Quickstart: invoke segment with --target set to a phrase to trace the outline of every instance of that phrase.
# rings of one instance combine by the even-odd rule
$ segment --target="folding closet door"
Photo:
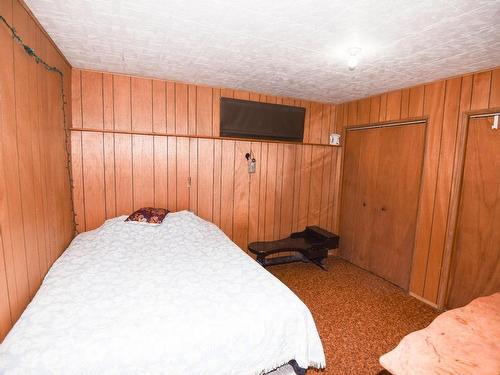
[[[382,277],[406,289],[408,288],[413,250],[425,138],[425,123],[407,125],[359,128],[347,131],[345,145],[340,234],[341,238],[340,246],[342,255],[349,261]]]
[[[425,124],[418,124],[389,127],[381,129],[382,149],[378,157],[377,182],[373,197],[375,215],[371,229],[370,246],[370,271],[408,290],[411,271],[411,265],[413,253],[423,160],[425,139]]]
[[[465,153],[465,157],[461,192],[452,260],[447,307],[453,308],[465,305],[475,298],[500,291],[500,129],[493,129],[491,116],[484,118],[470,118]]]
[[[377,170],[379,162],[380,142],[379,143],[380,133],[377,129],[368,129],[364,130],[347,131],[345,145],[343,182],[342,191],[342,208],[340,228],[341,238],[341,251],[344,258],[363,268],[368,269],[370,261],[370,232],[368,228],[372,227],[375,216],[375,208],[373,195],[377,181]]]

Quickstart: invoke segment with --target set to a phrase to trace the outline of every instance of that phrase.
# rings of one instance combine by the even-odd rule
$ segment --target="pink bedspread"
[[[465,375],[469,374],[500,375],[500,292],[486,297],[477,298],[465,307],[454,309],[446,312],[437,317],[427,328],[412,333],[403,338],[396,348],[390,352],[380,357],[380,364],[394,375],[417,374],[454,374]]]

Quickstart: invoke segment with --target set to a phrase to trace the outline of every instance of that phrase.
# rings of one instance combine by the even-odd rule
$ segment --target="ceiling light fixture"
[[[349,70],[352,71],[356,68],[359,62],[359,53],[361,52],[361,48],[357,47],[353,47],[348,50],[349,55],[348,62],[347,60]]]

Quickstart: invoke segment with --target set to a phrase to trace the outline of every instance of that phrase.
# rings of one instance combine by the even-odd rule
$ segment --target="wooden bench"
[[[248,245],[248,250],[257,256],[257,262],[265,267],[273,265],[282,264],[300,261],[305,262],[311,262],[326,270],[323,261],[328,255],[328,250],[338,248],[339,236],[316,226],[307,226],[305,231],[293,233],[288,238],[273,241],[259,242],[253,242]],[[295,252],[297,254],[275,257],[270,257],[271,255],[289,251]]]

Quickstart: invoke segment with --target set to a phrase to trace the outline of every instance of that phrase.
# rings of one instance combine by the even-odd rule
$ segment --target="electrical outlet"
[[[251,174],[256,172],[256,160],[254,159],[250,160],[249,159],[248,166],[248,173]]]

